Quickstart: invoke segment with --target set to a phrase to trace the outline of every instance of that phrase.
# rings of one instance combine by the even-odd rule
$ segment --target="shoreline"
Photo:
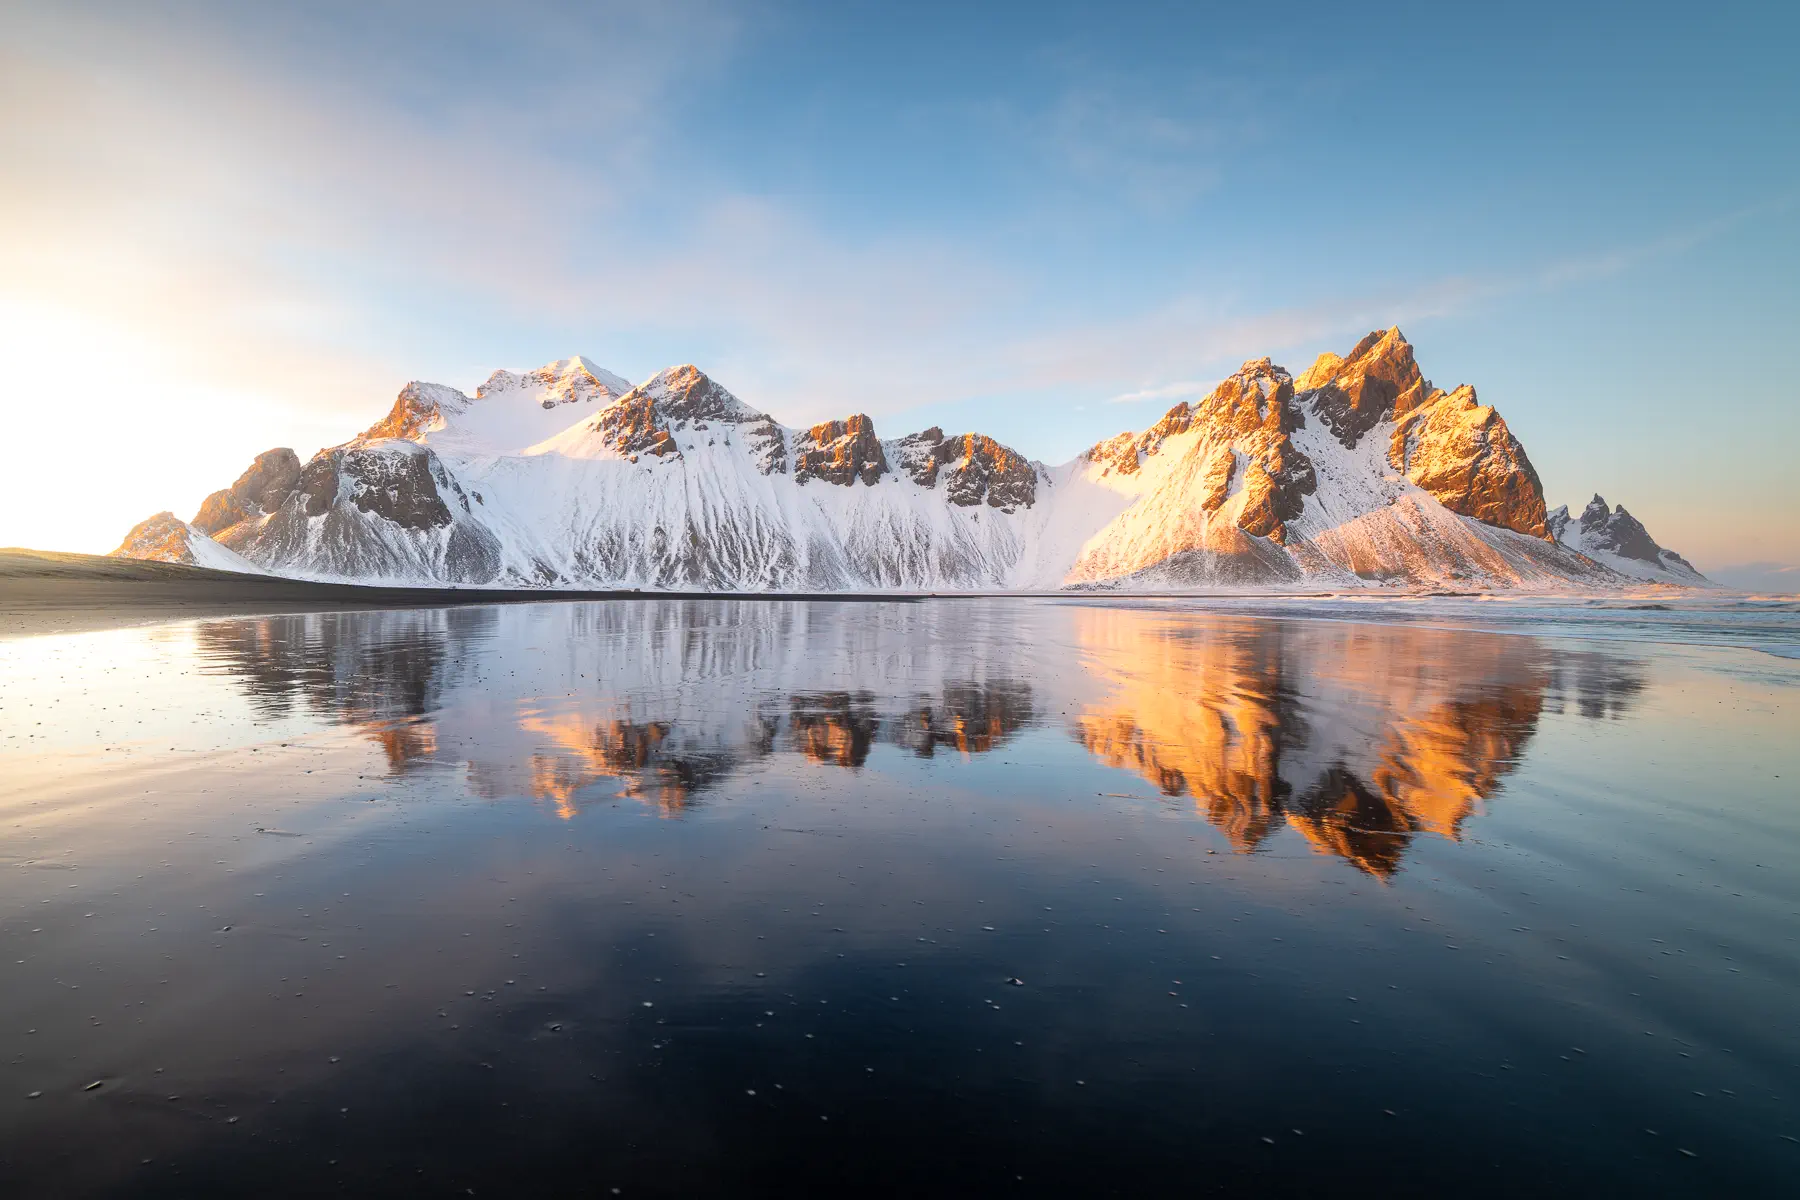
[[[999,598],[1099,601],[1425,601],[1436,599],[1500,602],[1667,599],[1678,596],[1721,600],[1719,593],[1651,584],[1635,591],[1593,594],[1430,590],[1296,591],[1139,592],[1106,589],[1042,591],[743,592],[399,586],[314,581],[236,573],[188,565],[70,553],[0,547],[0,639],[147,625],[205,617],[477,605],[635,600],[742,600],[864,603]]]

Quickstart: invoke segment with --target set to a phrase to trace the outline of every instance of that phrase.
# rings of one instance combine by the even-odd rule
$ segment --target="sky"
[[[153,511],[187,514],[272,445],[310,454],[371,424],[412,378],[472,389],[489,374],[580,353],[633,380],[687,361],[790,426],[863,411],[883,435],[976,429],[1050,463],[1202,394],[1245,359],[1267,355],[1293,370],[1397,323],[1438,386],[1472,383],[1526,445],[1553,506],[1604,494],[1706,570],[1800,587],[1800,446],[1791,358],[1800,335],[1800,5],[1752,4],[970,4],[668,0],[652,4],[309,3],[298,5],[0,0],[0,544],[104,552]]]

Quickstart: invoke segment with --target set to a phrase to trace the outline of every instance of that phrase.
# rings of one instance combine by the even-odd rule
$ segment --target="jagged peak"
[[[193,529],[172,512],[164,510],[140,522],[129,531],[119,546],[110,553],[111,557],[189,564],[194,564],[195,558],[192,547]]]
[[[684,394],[696,387],[714,383],[709,376],[693,363],[685,363],[661,369],[643,383],[638,385],[637,389],[658,398],[663,395]]]
[[[617,421],[616,413],[645,409],[651,422],[682,423],[715,420],[738,423],[759,423],[774,428],[771,418],[743,402],[692,363],[664,368],[612,401],[601,416],[608,422]]]
[[[1271,378],[1287,380],[1292,377],[1284,367],[1274,364],[1268,355],[1253,359],[1246,360],[1233,375],[1239,378]]]
[[[1323,385],[1331,380],[1342,368],[1345,361],[1344,357],[1329,351],[1320,354],[1311,366],[1295,379],[1296,390],[1306,391]]]
[[[551,361],[533,370],[521,373],[503,369],[494,371],[474,393],[478,400],[502,393],[528,389],[545,402],[547,406],[579,400],[610,399],[630,390],[631,384],[622,377],[599,366],[586,356],[576,355]]]
[[[584,355],[575,355],[565,359],[561,359],[546,365],[545,370],[555,370],[560,373],[564,371],[580,370],[595,378],[601,378],[612,373],[600,367]]]
[[[820,479],[830,483],[846,485],[858,480],[867,485],[874,485],[891,470],[882,445],[875,432],[873,421],[867,415],[859,413],[813,425],[801,436],[795,456],[794,479],[802,484],[811,479]]]
[[[445,412],[455,413],[463,410],[469,404],[469,397],[457,389],[444,385],[415,380],[408,383],[400,390],[392,407],[386,416],[352,440],[363,441],[385,438],[416,438],[429,431]]]
[[[1366,357],[1396,357],[1402,355],[1411,356],[1412,347],[1396,324],[1385,330],[1372,331],[1359,341],[1347,357],[1347,361],[1355,362]]]

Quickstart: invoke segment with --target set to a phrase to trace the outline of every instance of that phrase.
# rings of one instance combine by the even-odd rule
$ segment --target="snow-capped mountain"
[[[1578,518],[1571,518],[1566,505],[1546,515],[1546,526],[1558,541],[1624,575],[1641,580],[1705,583],[1704,577],[1682,556],[1657,544],[1642,524],[1622,506],[1612,510],[1597,493]]]
[[[865,414],[795,430],[748,406],[691,365],[667,369],[636,386],[578,357],[525,373],[496,372],[471,396],[442,385],[412,382],[369,430],[302,463],[290,449],[267,451],[230,487],[210,495],[190,523],[162,513],[134,529],[115,554],[254,569],[290,576],[391,583],[717,590],[943,590],[1333,586],[1607,588],[1638,581],[1705,582],[1681,557],[1660,549],[1624,510],[1576,525],[1546,510],[1538,475],[1504,421],[1466,386],[1445,393],[1424,379],[1401,332],[1372,333],[1344,357],[1327,353],[1297,379],[1265,358],[1248,362],[1198,404],[1179,403],[1145,432],[1119,434],[1060,466],[1046,466],[976,432],[947,437],[939,428],[884,440]]]

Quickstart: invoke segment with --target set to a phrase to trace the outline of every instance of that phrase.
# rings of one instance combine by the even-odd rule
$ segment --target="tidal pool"
[[[7,1196],[415,1194],[1153,1194],[1349,1188],[1398,1194],[1789,1194],[1800,1171],[1800,662],[1751,648],[1662,642],[1643,611],[1622,639],[1596,618],[1575,637],[1367,620],[1208,611],[1196,604],[972,599],[910,602],[625,601],[249,617],[0,641],[0,1182]]]

